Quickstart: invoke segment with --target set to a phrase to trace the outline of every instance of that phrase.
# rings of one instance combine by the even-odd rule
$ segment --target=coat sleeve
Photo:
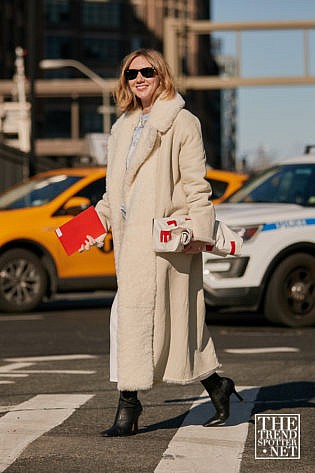
[[[101,200],[99,200],[95,207],[95,209],[106,230],[106,232],[108,232],[111,226],[110,221],[110,208],[109,206],[107,193],[105,192]]]
[[[189,216],[192,220],[193,239],[200,240],[212,244],[214,243],[213,236],[215,217],[215,211],[211,199],[212,192],[210,184],[205,180],[206,170],[206,162],[200,123],[197,117],[186,110],[182,110],[178,117],[180,121],[179,126],[180,141],[179,164],[181,179],[186,198]]]
[[[107,191],[103,195],[101,200],[99,200],[95,207],[95,209],[99,216],[107,232],[108,232],[111,226],[111,214],[108,196]],[[110,165],[109,161],[110,157],[109,158],[110,153],[109,150],[111,146],[115,146],[113,144],[117,138],[115,138],[115,131],[119,128],[118,125],[124,118],[125,114],[123,114],[114,124],[112,127],[111,132],[108,143],[108,161],[106,177],[107,183],[108,186],[108,179],[110,172]]]

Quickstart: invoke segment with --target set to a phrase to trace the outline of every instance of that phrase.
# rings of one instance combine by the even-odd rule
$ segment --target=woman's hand
[[[188,254],[197,254],[203,251],[204,243],[204,242],[197,240],[191,240],[184,248],[183,253]]]
[[[90,235],[86,235],[86,239],[79,249],[78,252],[88,251],[92,246],[97,246],[98,248],[102,248],[104,244],[104,240],[106,236],[106,233],[104,233],[97,238],[95,239],[91,236]]]

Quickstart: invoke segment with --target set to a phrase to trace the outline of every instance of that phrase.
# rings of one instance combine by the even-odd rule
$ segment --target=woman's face
[[[160,81],[159,77],[156,72],[153,77],[146,78],[142,76],[141,72],[138,72],[136,78],[128,81],[129,86],[133,94],[140,99],[142,106],[143,110],[149,111],[152,105],[152,99],[155,92],[159,85]],[[151,68],[152,66],[144,56],[138,56],[133,59],[128,68],[129,69],[134,69]]]

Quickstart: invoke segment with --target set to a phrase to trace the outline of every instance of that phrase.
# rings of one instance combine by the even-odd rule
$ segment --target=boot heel
[[[134,423],[133,429],[133,433],[136,434],[138,433],[138,418],[137,418]]]
[[[235,386],[233,389],[233,392],[239,400],[241,402],[245,401],[244,400],[242,396],[235,390]]]

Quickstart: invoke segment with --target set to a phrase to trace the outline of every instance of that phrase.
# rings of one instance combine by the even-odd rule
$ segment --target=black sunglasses
[[[129,69],[125,70],[125,76],[128,81],[136,79],[137,76],[139,72],[140,72],[143,77],[146,78],[151,78],[155,76],[156,70],[154,67],[143,67],[145,68],[137,69]]]

